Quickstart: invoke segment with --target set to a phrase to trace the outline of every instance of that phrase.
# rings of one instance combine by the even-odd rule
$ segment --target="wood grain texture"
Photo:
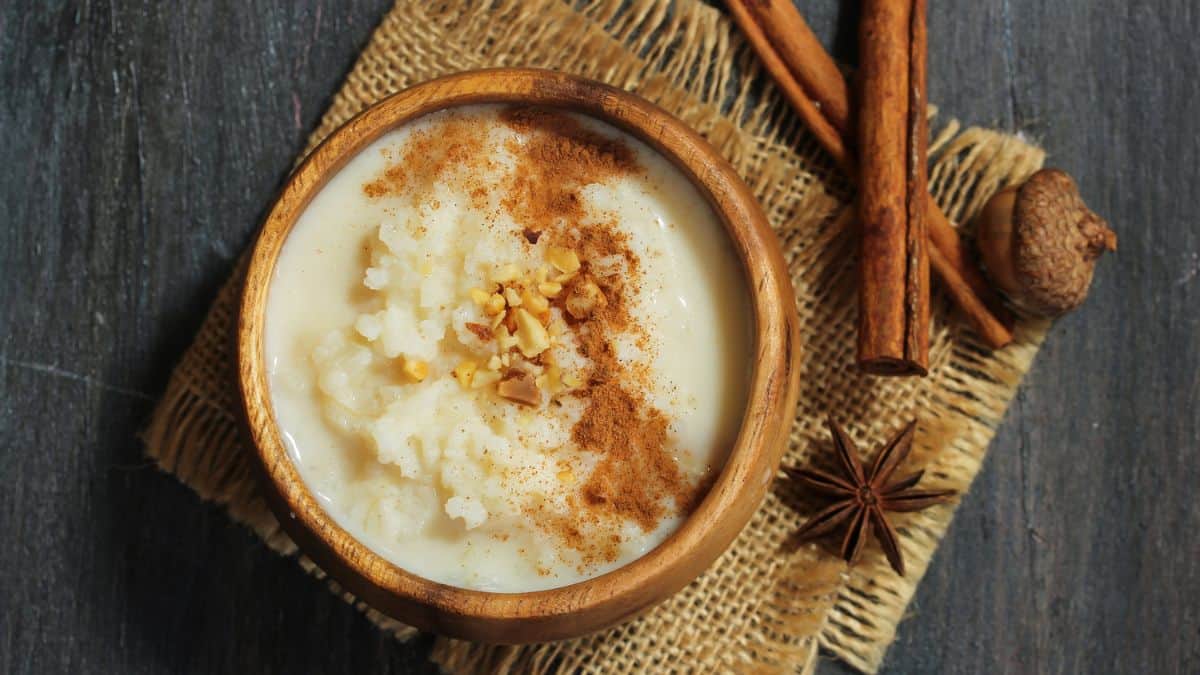
[[[239,315],[237,358],[244,413],[271,508],[289,535],[313,561],[348,590],[377,609],[418,628],[464,639],[511,644],[567,639],[594,632],[645,611],[695,579],[726,549],[757,509],[778,470],[798,398],[800,341],[795,300],[779,245],[755,197],[726,161],[693,130],[649,102],[607,85],[548,70],[506,68],[451,75],[414,86],[379,102],[335,131],[294,171],[264,222],[248,266]],[[668,158],[711,204],[741,262],[756,329],[753,363],[743,426],[708,494],[675,533],[643,557],[604,575],[564,587],[528,593],[492,593],[454,587],[424,579],[389,563],[338,525],[305,484],[291,459],[273,410],[264,342],[268,298],[278,258],[293,227],[322,188],[354,157],[385,134],[436,111],[489,103],[528,105],[579,112],[621,128]]]
[[[779,4],[784,0],[732,0],[725,3],[726,9],[771,81],[796,112],[798,118],[850,180],[854,182],[859,174],[853,148],[853,134],[848,120],[838,116],[836,111],[849,107],[850,89],[844,77],[831,82],[819,79],[840,70],[833,56],[812,31],[803,15],[793,6]],[[931,196],[927,200],[926,222],[930,238],[929,260],[932,270],[938,274],[944,290],[985,343],[995,350],[1012,342],[1012,318],[965,249],[966,244]],[[833,102],[834,116],[827,116],[818,105],[818,101]],[[781,45],[772,41],[784,33],[791,38]],[[780,23],[768,31],[761,26],[765,22]]]
[[[7,159],[0,172],[0,530],[0,673],[435,672],[424,657],[428,644],[398,645],[290,562],[268,552],[251,534],[143,461],[135,434],[211,300],[388,0],[268,0],[177,3],[8,1],[0,4],[0,124]],[[1200,237],[1192,197],[1200,180],[1200,42],[1200,13],[1192,0],[1010,0],[930,7],[930,98],[947,116],[1026,133],[1050,149],[1050,162],[1075,174],[1090,205],[1111,221],[1121,238],[1121,251],[1101,263],[1089,303],[1059,323],[1018,396],[973,491],[966,497],[890,654],[885,672],[1106,673],[1200,673],[1200,548],[1191,532],[1200,529],[1200,461]],[[806,0],[801,7],[818,35],[843,59],[854,55],[852,2]],[[846,672],[836,664],[822,663],[821,672]]]
[[[929,362],[930,302],[928,236],[925,213],[928,200],[927,54],[926,5],[919,0],[865,0],[859,35],[860,64],[856,77],[858,95],[856,144],[861,165],[857,203],[860,224],[858,273],[859,285],[857,359],[861,371],[879,375],[926,375]]]

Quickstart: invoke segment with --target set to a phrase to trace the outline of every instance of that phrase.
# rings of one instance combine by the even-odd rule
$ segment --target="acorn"
[[[1043,169],[1032,176],[1022,185],[1005,189],[991,198],[976,221],[976,240],[987,275],[1016,307],[1034,316],[1057,317],[1078,307],[1087,297],[1096,262],[1104,252],[1117,250],[1117,238],[1104,219],[1089,209],[1080,196],[1076,183],[1069,175],[1059,169]]]

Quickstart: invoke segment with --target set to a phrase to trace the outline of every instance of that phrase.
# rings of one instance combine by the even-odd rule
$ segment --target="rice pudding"
[[[264,337],[271,398],[280,431],[304,481],[337,524],[389,561],[426,579],[464,588],[503,592],[537,591],[582,581],[631,562],[664,541],[703,497],[739,433],[752,365],[753,321],[741,267],[716,213],[684,175],[657,152],[623,132],[585,116],[543,109],[491,105],[461,107],[429,115],[390,132],[353,157],[308,204],[283,246],[269,290]]]

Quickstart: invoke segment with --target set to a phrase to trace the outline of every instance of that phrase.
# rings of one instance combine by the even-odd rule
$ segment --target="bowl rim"
[[[321,569],[376,609],[417,627],[463,638],[512,643],[571,637],[603,628],[652,606],[694,579],[724,551],[756,510],[779,466],[798,395],[798,321],[792,289],[778,244],[755,198],[731,167],[706,141],[674,117],[635,95],[598,82],[554,71],[520,68],[499,68],[464,72],[424,82],[382,99],[331,133],[292,173],[266,216],[251,255],[242,292],[236,341],[243,423],[267,502],[288,534]],[[290,457],[273,410],[264,352],[265,310],[278,256],[290,231],[311,200],[348,161],[387,132],[438,110],[485,103],[540,105],[583,113],[627,132],[667,158],[706,197],[736,250],[753,307],[754,329],[753,365],[744,412],[737,438],[706,497],[668,538],[638,559],[605,574],[565,586],[538,591],[502,593],[455,587],[426,579],[390,563],[340,527],[313,496]]]

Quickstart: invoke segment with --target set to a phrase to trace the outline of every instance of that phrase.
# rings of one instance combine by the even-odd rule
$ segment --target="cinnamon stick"
[[[864,372],[883,375],[925,375],[928,369],[929,305],[927,235],[923,206],[927,189],[926,160],[924,7],[922,0],[864,0],[860,44],[859,147],[861,151],[859,210],[861,225],[858,361]]]
[[[734,5],[748,12],[794,78],[803,88],[831,125],[844,135],[850,127],[849,94],[846,81],[838,66],[822,47],[816,35],[802,18],[791,0],[747,0],[743,2],[730,2],[731,10],[735,10]]]
[[[846,80],[790,0],[726,0],[734,19],[785,97],[805,122],[820,143],[851,180],[857,180],[858,172],[854,156],[848,148],[850,132],[849,94]],[[930,263],[952,300],[960,309],[984,342],[992,348],[1000,348],[1012,341],[1012,316],[1003,308],[998,296],[972,262],[956,229],[930,196],[926,200],[927,227],[930,237]],[[770,26],[770,35],[784,47],[778,48],[763,26]],[[839,117],[837,110],[847,110],[846,115]]]

